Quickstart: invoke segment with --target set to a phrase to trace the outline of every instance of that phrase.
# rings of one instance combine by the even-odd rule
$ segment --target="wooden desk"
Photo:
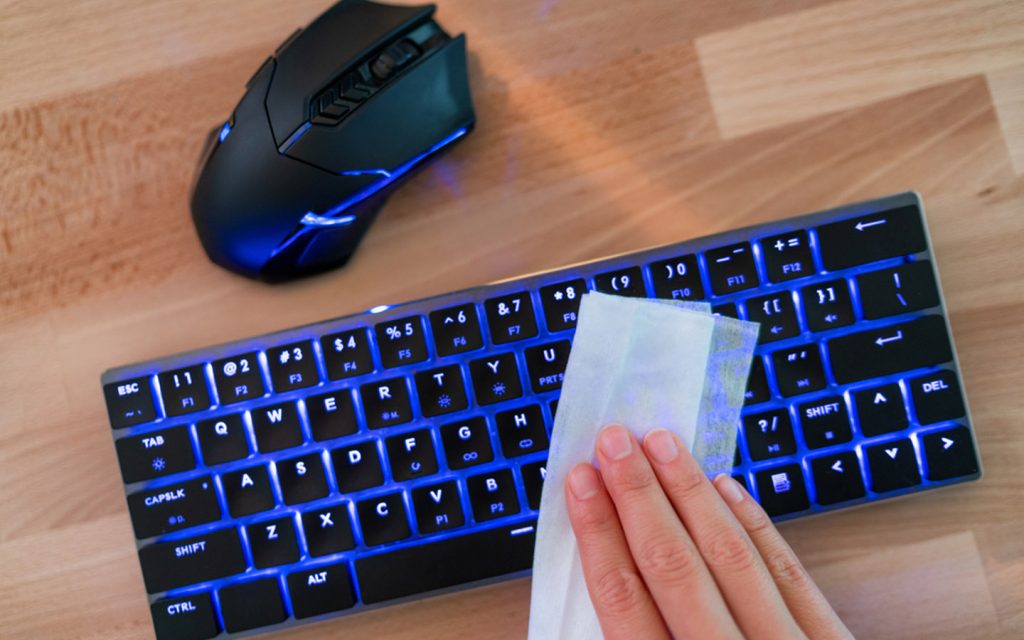
[[[79,4],[42,0],[0,9],[0,506],[0,636],[7,638],[151,638],[149,616],[99,387],[102,369],[445,291],[912,188],[924,196],[986,472],[983,481],[886,504],[789,524],[782,528],[849,626],[862,638],[1024,637],[1024,407],[1021,378],[1024,353],[1024,3],[1001,0],[563,1],[443,0],[438,17],[449,30],[468,33],[479,127],[462,145],[393,197],[348,268],[296,284],[272,287],[238,278],[208,263],[191,228],[186,197],[204,133],[229,114],[247,78],[284,37],[328,6],[326,0],[169,0],[159,3],[105,0]],[[523,638],[528,614],[529,581],[521,580],[291,632],[280,637],[413,638],[480,637]]]

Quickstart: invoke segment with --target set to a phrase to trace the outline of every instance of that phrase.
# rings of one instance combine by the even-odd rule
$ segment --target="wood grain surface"
[[[348,268],[301,282],[273,287],[234,277],[207,261],[190,226],[187,193],[204,134],[228,115],[247,78],[284,37],[328,7],[326,0],[0,1],[0,533],[0,638],[151,638],[150,619],[99,386],[102,369],[619,252],[629,251],[904,190],[918,190],[924,198],[986,474],[981,481],[860,509],[789,523],[781,527],[848,625],[862,638],[1024,638],[1024,404],[1020,377],[1024,363],[1024,2],[1000,0],[629,0],[440,0],[438,19],[451,31],[468,33],[477,131],[392,198]],[[410,638],[525,637],[530,583],[524,579],[294,630],[279,637]]]

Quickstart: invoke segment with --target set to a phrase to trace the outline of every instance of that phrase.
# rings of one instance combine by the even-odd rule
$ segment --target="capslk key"
[[[196,479],[130,495],[127,500],[136,537],[142,539],[217,520],[221,514],[214,488],[209,476],[204,476]]]

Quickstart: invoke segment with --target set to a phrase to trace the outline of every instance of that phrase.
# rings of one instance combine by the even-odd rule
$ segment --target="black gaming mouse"
[[[250,79],[245,92],[227,123],[211,132],[200,162],[191,197],[192,217],[205,250],[215,263],[246,276],[275,282],[342,266],[353,252],[386,198],[426,161],[469,132],[475,120],[468,82],[464,35],[452,38],[432,19],[435,6],[394,6],[359,0],[341,0],[305,28],[290,36]]]

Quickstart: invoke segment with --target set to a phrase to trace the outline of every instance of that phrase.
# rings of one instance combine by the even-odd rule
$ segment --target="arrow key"
[[[909,487],[920,484],[921,478],[913,445],[909,439],[903,439],[873,446],[865,447],[865,451],[872,479],[871,486],[874,492],[886,492]]]
[[[759,343],[767,343],[792,337],[800,334],[800,329],[791,292],[783,291],[773,294],[750,299],[745,303],[748,320],[760,323]]]
[[[883,386],[857,391],[853,395],[861,430],[866,436],[874,436],[901,430],[908,426],[908,421],[906,408],[898,383],[892,383]]]
[[[839,453],[809,460],[817,493],[816,500],[819,504],[828,505],[864,497],[866,494],[859,462],[854,451],[844,451]]]
[[[928,468],[927,476],[929,480],[944,480],[956,477],[974,475],[979,472],[978,460],[970,433],[966,427],[959,426],[952,429],[928,434],[922,437],[923,445]]]

